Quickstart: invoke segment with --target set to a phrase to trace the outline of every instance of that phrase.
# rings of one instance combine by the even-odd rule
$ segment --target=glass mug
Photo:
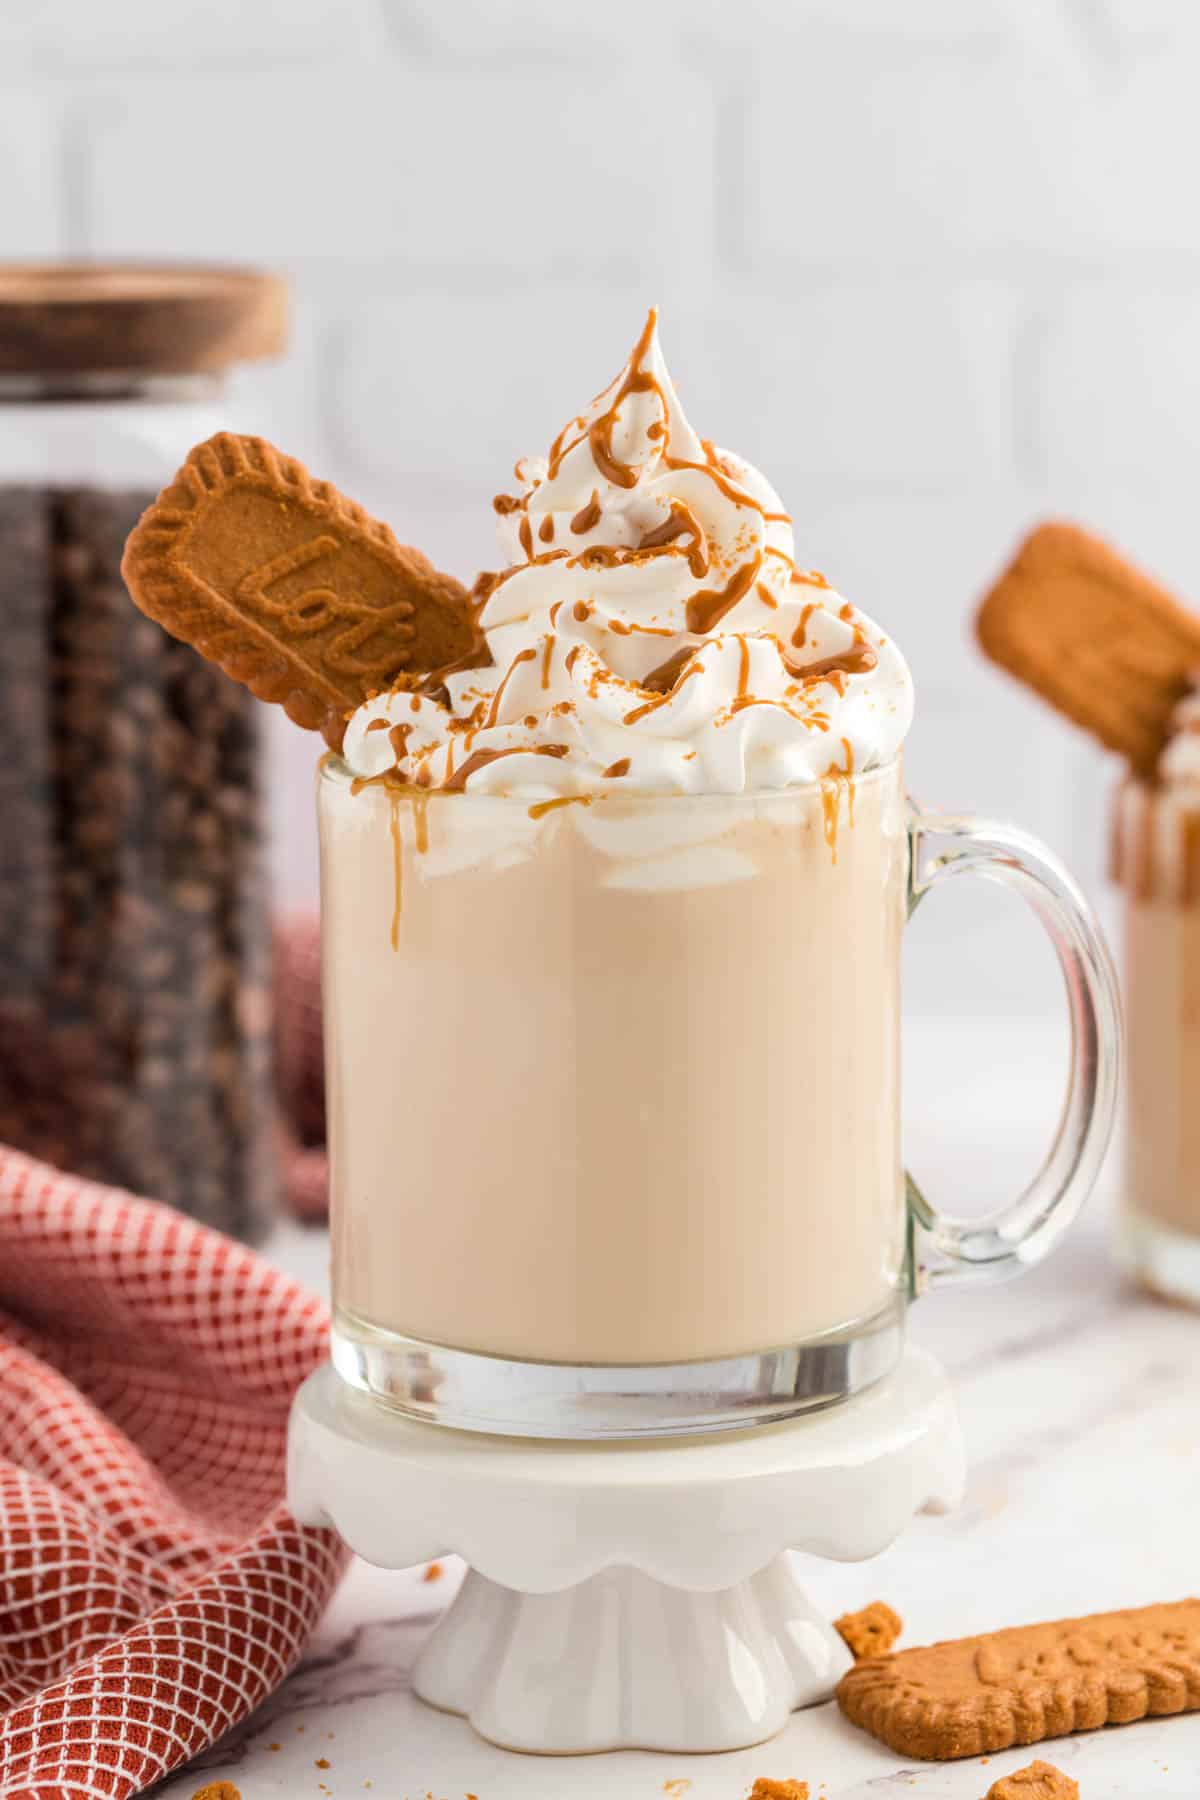
[[[1144,1286],[1164,1297],[1200,1308],[1200,997],[1200,796],[1191,782],[1176,782],[1158,786],[1128,777],[1117,790],[1112,801],[1112,874],[1122,892],[1127,1074],[1122,1203],[1118,1221],[1118,1254],[1123,1264]]]
[[[347,1381],[410,1415],[464,1429],[569,1439],[699,1432],[776,1420],[839,1401],[885,1376],[901,1356],[906,1305],[928,1284],[1014,1274],[1045,1256],[1087,1195],[1105,1151],[1114,1113],[1119,1035],[1117,989],[1101,933],[1068,875],[1023,833],[968,818],[923,816],[907,802],[898,760],[852,780],[767,794],[527,800],[361,784],[332,756],[318,778],[333,1257],[333,1363]],[[900,946],[905,919],[934,884],[969,870],[1011,884],[1030,901],[1051,935],[1065,978],[1074,1054],[1061,1124],[1043,1169],[1018,1201],[972,1223],[936,1212],[905,1177],[900,1150]],[[921,866],[929,835],[949,839],[945,853]]]

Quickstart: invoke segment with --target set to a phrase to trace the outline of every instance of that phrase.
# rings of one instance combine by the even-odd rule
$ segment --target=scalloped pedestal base
[[[887,1546],[922,1506],[945,1510],[957,1503],[963,1480],[962,1439],[944,1375],[932,1357],[911,1349],[888,1379],[844,1405],[781,1424],[705,1438],[581,1444],[492,1438],[414,1422],[349,1387],[327,1366],[308,1379],[293,1405],[289,1449],[289,1503],[301,1522],[332,1525],[365,1560],[397,1569],[455,1552],[472,1565],[462,1590],[424,1648],[414,1674],[414,1690],[433,1706],[465,1715],[480,1734],[508,1748],[552,1755],[637,1747],[682,1753],[743,1748],[774,1735],[793,1710],[828,1698],[849,1659],[839,1637],[804,1597],[785,1551],[792,1548],[838,1560],[867,1559]]]
[[[828,1699],[851,1659],[841,1638],[806,1600],[785,1553],[746,1581],[710,1594],[667,1586],[629,1567],[609,1569],[570,1589],[551,1594],[524,1594],[498,1586],[473,1570],[419,1658],[412,1683],[418,1696],[443,1710],[465,1715],[480,1735],[511,1750],[584,1753],[625,1747],[709,1753],[754,1744],[778,1733],[794,1710]]]

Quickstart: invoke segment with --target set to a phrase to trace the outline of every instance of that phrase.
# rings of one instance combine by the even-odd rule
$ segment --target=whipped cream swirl
[[[348,721],[343,754],[355,774],[369,778],[394,773],[414,786],[545,799],[601,792],[719,794],[780,789],[853,774],[889,759],[899,748],[912,717],[912,683],[900,651],[818,574],[796,566],[791,520],[766,478],[744,460],[697,437],[685,418],[664,364],[653,311],[628,362],[617,378],[562,430],[548,454],[517,463],[520,493],[495,500],[507,568],[480,579],[481,621],[492,664],[450,674],[429,693],[401,687],[370,699]]]

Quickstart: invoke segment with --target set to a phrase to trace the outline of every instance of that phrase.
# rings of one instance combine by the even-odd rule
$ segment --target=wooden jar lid
[[[0,264],[0,374],[137,373],[179,374],[209,371],[282,353],[287,339],[288,289],[281,277],[257,270],[218,266],[83,262],[55,264]]]

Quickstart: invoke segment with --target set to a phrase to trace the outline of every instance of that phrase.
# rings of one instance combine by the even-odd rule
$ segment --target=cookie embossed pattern
[[[418,551],[398,544],[390,529],[262,439],[221,433],[193,450],[171,486],[158,496],[128,540],[121,572],[141,609],[263,699],[280,703],[298,725],[320,730],[333,749],[341,746],[346,715],[370,693],[402,677],[406,671],[439,669],[469,655],[475,641],[467,592],[451,577],[438,573]]]
[[[855,1665],[841,1680],[836,1697],[844,1714],[899,1754],[937,1760],[977,1756],[1072,1733],[1200,1708],[1200,1600],[1191,1600],[1024,1627],[904,1651]]]

